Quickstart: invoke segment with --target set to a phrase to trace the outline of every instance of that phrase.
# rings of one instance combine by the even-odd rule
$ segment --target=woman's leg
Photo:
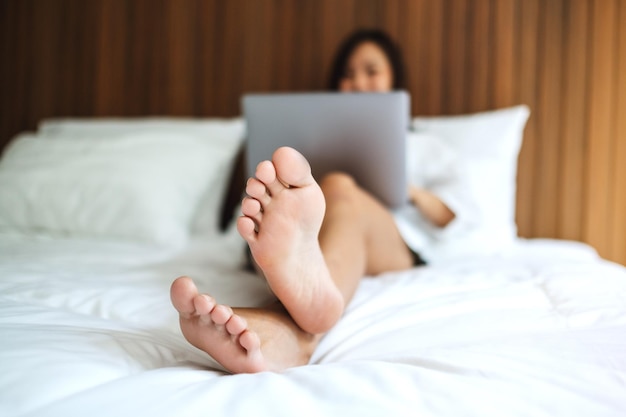
[[[389,212],[345,175],[333,174],[323,181],[321,189],[313,179],[307,161],[291,148],[281,148],[275,153],[272,161],[260,165],[255,179],[250,180],[246,190],[250,197],[244,200],[242,208],[244,216],[238,220],[238,229],[249,245],[255,260],[286,310],[277,305],[264,309],[234,309],[216,304],[212,298],[199,294],[189,278],[180,278],[172,284],[172,301],[180,314],[182,330],[188,341],[211,355],[231,372],[254,372],[266,369],[280,369],[306,363],[323,332],[329,329],[340,317],[346,304],[350,301],[362,276],[411,266],[411,256],[399,235]]]
[[[321,249],[333,280],[343,295],[345,306],[350,301],[363,275],[376,275],[383,272],[411,268],[413,261],[412,255],[400,235],[390,211],[369,194],[359,187],[350,176],[340,173],[327,175],[321,183],[327,206],[326,213],[319,237]]]

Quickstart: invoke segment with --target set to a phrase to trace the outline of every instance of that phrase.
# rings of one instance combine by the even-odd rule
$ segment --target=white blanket
[[[325,337],[308,365],[277,373],[227,375],[207,355],[186,343],[178,328],[176,313],[169,302],[169,283],[179,275],[193,276],[202,291],[211,292],[221,302],[244,306],[262,305],[273,298],[262,280],[239,269],[243,243],[231,233],[221,240],[195,241],[187,250],[174,252],[114,242],[30,239],[7,236],[0,237],[0,415],[5,416],[286,416],[312,415],[405,416],[626,416],[626,268],[599,259],[589,247],[569,242],[521,240],[505,255],[460,259],[447,265],[428,266],[364,279],[344,318]]]

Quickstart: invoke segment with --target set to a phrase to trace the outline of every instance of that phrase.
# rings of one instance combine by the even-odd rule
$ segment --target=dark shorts
[[[413,264],[414,268],[416,266],[426,265],[426,263],[421,257],[418,253],[415,252],[411,249],[407,247],[413,259]]]

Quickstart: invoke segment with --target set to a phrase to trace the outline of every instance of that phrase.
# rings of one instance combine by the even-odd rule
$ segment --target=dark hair
[[[345,72],[348,60],[356,48],[364,42],[371,42],[380,47],[386,56],[391,66],[393,75],[393,84],[392,89],[396,90],[406,88],[404,65],[400,49],[386,33],[377,29],[362,29],[354,32],[342,42],[334,58],[331,69],[328,87],[332,90],[338,91],[341,79],[345,77]]]

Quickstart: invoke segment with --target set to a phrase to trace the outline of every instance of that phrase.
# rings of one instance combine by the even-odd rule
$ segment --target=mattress
[[[244,244],[233,230],[218,238],[194,240],[183,248],[162,249],[149,245],[99,240],[0,236],[0,416],[197,416],[393,415],[404,416],[626,416],[626,268],[599,258],[591,248],[579,243],[551,240],[518,240],[511,248],[496,255],[460,257],[454,261],[364,278],[343,318],[323,339],[308,365],[279,372],[230,375],[207,355],[186,342],[177,326],[178,317],[169,300],[169,285],[179,275],[191,275],[201,290],[213,294],[220,302],[238,306],[261,306],[274,298],[263,280],[242,269]]]

